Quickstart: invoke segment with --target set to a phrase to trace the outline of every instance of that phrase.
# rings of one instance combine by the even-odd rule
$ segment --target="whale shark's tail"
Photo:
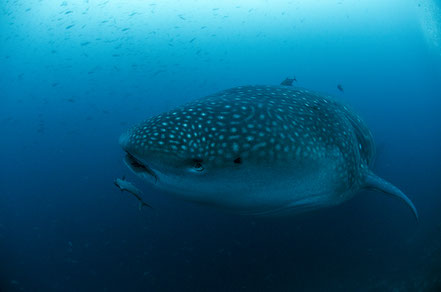
[[[364,188],[379,191],[400,199],[405,202],[412,211],[417,221],[419,219],[417,210],[411,200],[399,189],[390,183],[374,174],[370,171],[365,178],[365,183]]]

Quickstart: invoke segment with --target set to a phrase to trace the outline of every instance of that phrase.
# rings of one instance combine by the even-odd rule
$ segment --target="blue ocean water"
[[[205,0],[158,1],[54,0],[5,0],[0,5],[0,151],[1,155],[0,192],[0,291],[441,291],[441,1],[392,0],[388,1],[251,0],[217,2]],[[234,215],[216,209],[179,201],[157,191],[131,173],[122,161],[124,155],[117,138],[132,125],[190,100],[234,86],[250,84],[278,84],[288,76],[296,76],[296,85],[329,94],[350,105],[361,115],[373,132],[379,150],[374,171],[399,187],[412,199],[420,214],[419,224],[403,203],[379,193],[364,192],[340,206],[283,218],[265,218]],[[113,184],[113,179],[124,175],[142,189],[153,208],[139,211],[135,198],[118,190]]]

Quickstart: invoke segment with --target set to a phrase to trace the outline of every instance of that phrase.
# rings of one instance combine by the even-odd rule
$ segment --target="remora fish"
[[[139,203],[139,209],[140,209],[144,206],[151,207],[150,205],[144,202],[141,196],[142,195],[142,191],[137,188],[130,182],[124,179],[126,178],[124,176],[122,179],[118,178],[115,179],[114,184],[122,191],[126,191],[130,193],[136,197],[138,199]]]
[[[159,188],[187,200],[227,208],[242,213],[268,215],[287,214],[337,205],[351,198],[362,189],[374,189],[399,198],[409,206],[417,219],[417,212],[412,202],[396,187],[375,175],[371,170],[375,154],[375,146],[370,131],[357,115],[348,108],[330,98],[302,88],[279,86],[240,86],[216,93],[151,118],[134,127],[120,137],[120,144],[127,154],[125,160],[128,167],[138,175],[155,184]]]
[[[284,81],[282,81],[280,85],[287,86],[292,86],[293,82],[298,80],[296,80],[296,77],[291,78],[287,77]]]

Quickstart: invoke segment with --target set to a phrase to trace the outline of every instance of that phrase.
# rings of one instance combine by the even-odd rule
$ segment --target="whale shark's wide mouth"
[[[128,152],[126,152],[126,157],[125,155],[124,161],[129,168],[136,174],[144,178],[153,178],[155,183],[159,180],[155,172],[144,163],[141,162]]]

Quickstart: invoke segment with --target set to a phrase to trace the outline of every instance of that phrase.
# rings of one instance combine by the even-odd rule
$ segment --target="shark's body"
[[[285,214],[336,205],[354,196],[359,190],[368,188],[377,189],[401,198],[410,206],[416,216],[416,210],[408,198],[395,187],[374,175],[370,170],[375,156],[375,147],[370,131],[355,113],[330,98],[301,88],[277,86],[244,86],[226,90],[189,103],[176,109],[149,119],[131,129],[120,137],[120,144],[127,153],[126,163],[137,174],[155,183],[160,188],[188,200],[232,209],[242,213],[257,214]]]

